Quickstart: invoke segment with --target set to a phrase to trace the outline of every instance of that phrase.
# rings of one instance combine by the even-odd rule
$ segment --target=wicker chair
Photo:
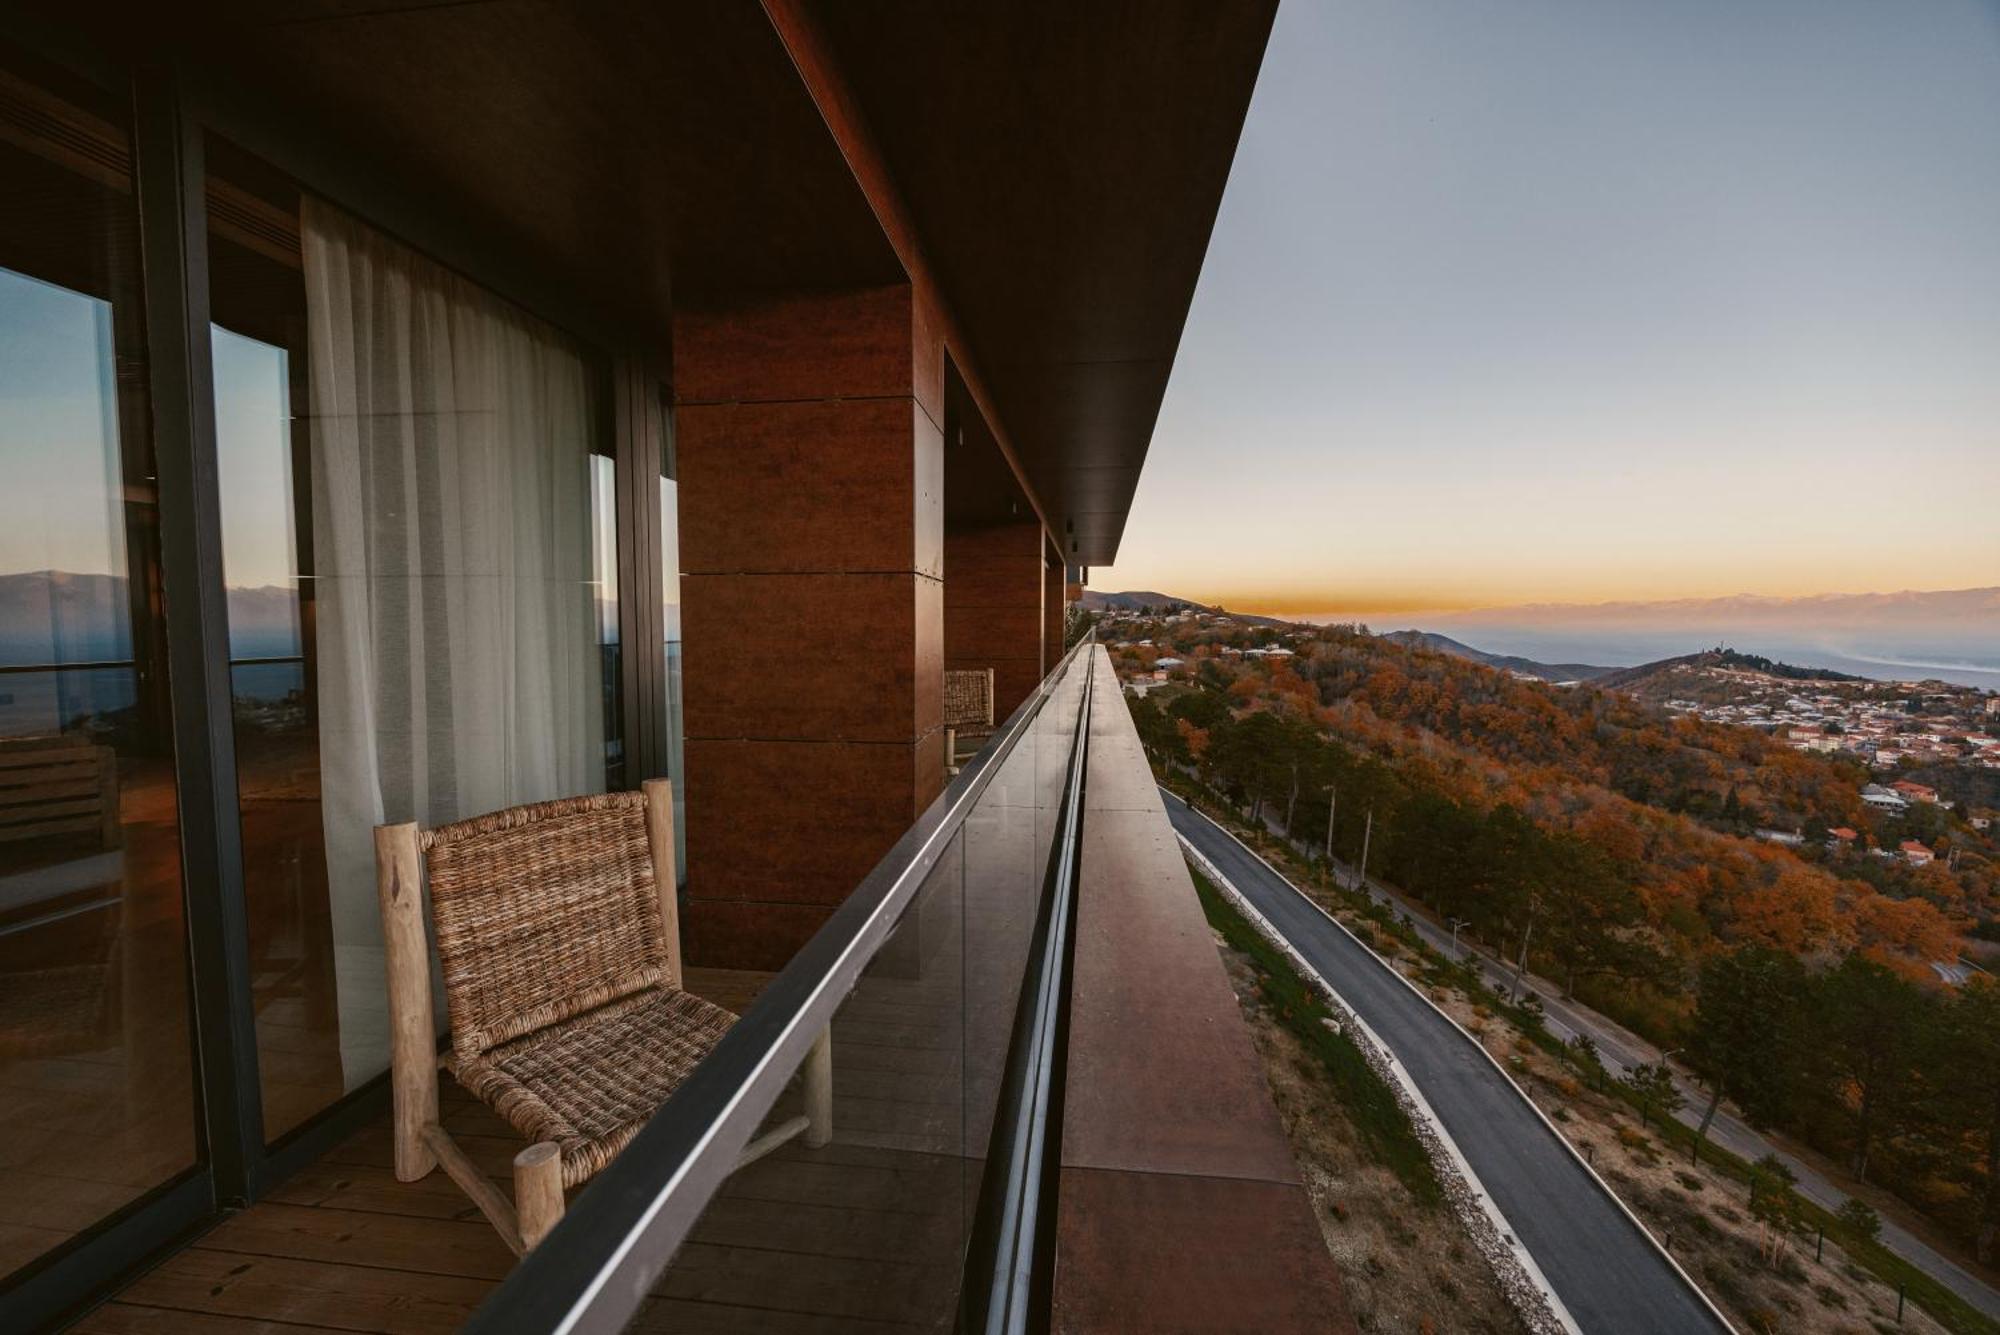
[[[994,669],[974,669],[948,670],[944,674],[944,717],[946,744],[946,772],[954,776],[992,733],[994,725]],[[960,754],[962,742],[970,745],[964,756]]]
[[[733,1014],[681,989],[670,784],[655,779],[642,790],[525,805],[424,831],[413,823],[378,826],[374,834],[391,1018],[396,1175],[413,1182],[440,1165],[465,1190],[518,1255],[534,1247],[562,1216],[565,1189],[581,1185],[613,1159],[736,1020]],[[439,1124],[438,1065],[534,1143],[515,1157],[513,1202],[477,1169]],[[739,1167],[803,1132],[806,1145],[823,1146],[831,1136],[831,1054],[823,1034],[804,1065],[806,1113],[780,1125],[745,1149]],[[423,888],[427,868],[431,919],[451,1026],[450,1048],[440,1064],[435,1036]]]

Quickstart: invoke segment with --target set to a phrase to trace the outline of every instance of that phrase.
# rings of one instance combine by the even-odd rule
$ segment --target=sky
[[[100,574],[126,571],[110,304],[0,267],[0,477],[0,573],[47,570]],[[226,578],[232,586],[287,584],[294,578],[287,371],[285,351],[217,328],[213,338],[219,468],[222,489]]]
[[[101,573],[123,568],[124,555],[110,307],[107,303],[0,268],[0,479],[0,572],[51,569]],[[61,451],[47,449],[48,441],[64,442]]]
[[[1416,612],[1520,603],[1959,588],[2000,584],[2000,0],[1286,0],[1280,11],[1116,565],[1091,571],[1093,588],[1150,590],[1279,614]]]

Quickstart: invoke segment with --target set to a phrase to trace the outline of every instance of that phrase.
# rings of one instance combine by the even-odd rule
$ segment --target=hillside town
[[[1617,688],[1679,715],[1767,732],[1799,751],[1852,757],[1873,770],[1952,764],[2000,772],[2000,694],[1942,681],[1880,681],[1846,677],[1782,676],[1749,668],[1674,661]],[[1177,603],[1164,606],[1112,607],[1100,612],[1100,637],[1109,647],[1145,652],[1148,666],[1128,674],[1128,683],[1138,695],[1191,670],[1185,658],[1137,633],[1147,626],[1167,627],[1176,632],[1239,629],[1266,643],[1244,648],[1219,643],[1213,652],[1224,658],[1281,658],[1294,656],[1293,645],[1312,636],[1310,627],[1279,628],[1268,621]],[[1539,680],[1531,674],[1513,670],[1506,675],[1525,683]]]
[[[1958,763],[2000,771],[2000,695],[1934,680],[1918,682],[1789,679],[1750,670],[1717,666],[1675,666],[1654,689],[1659,692],[1675,691],[1658,702],[1670,711],[1703,720],[1767,730],[1800,751],[1854,756],[1872,767]],[[1691,679],[1727,692],[1725,699],[1714,700],[1714,691],[1680,693],[1680,686]]]

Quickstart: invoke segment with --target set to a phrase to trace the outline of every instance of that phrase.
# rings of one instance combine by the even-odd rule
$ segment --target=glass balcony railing
[[[1090,646],[1071,651],[787,967],[767,985],[720,1045],[621,1155],[574,1200],[562,1221],[481,1306],[470,1331],[773,1330],[867,1320],[910,1329],[1023,1329],[1031,1312],[1045,1312],[1048,1257],[1044,1185],[1055,1170],[1050,1113],[1059,1100],[1064,986],[1088,713]],[[806,1094],[798,1073],[822,1034],[831,1034],[832,1138],[822,1146],[795,1139],[745,1165],[743,1155],[765,1132],[797,1118]]]

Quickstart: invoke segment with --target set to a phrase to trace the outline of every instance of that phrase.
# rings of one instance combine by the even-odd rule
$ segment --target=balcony
[[[561,1224],[520,1263],[444,1174],[396,1182],[387,1118],[368,1126],[135,1281],[81,1321],[81,1331],[232,1329],[249,1320],[355,1331],[518,1330],[828,1331],[1193,1328],[1272,1331],[1349,1328],[1339,1286],[1105,653],[1085,643],[1049,674],[808,944],[777,974],[691,969],[687,985],[743,1018],[615,1163],[573,1196]],[[758,1133],[798,1112],[798,1070],[817,1033],[832,1027],[834,1140],[817,1149],[795,1141],[732,1173]],[[502,1178],[522,1140],[486,1108],[446,1083],[443,1122],[487,1174]]]

